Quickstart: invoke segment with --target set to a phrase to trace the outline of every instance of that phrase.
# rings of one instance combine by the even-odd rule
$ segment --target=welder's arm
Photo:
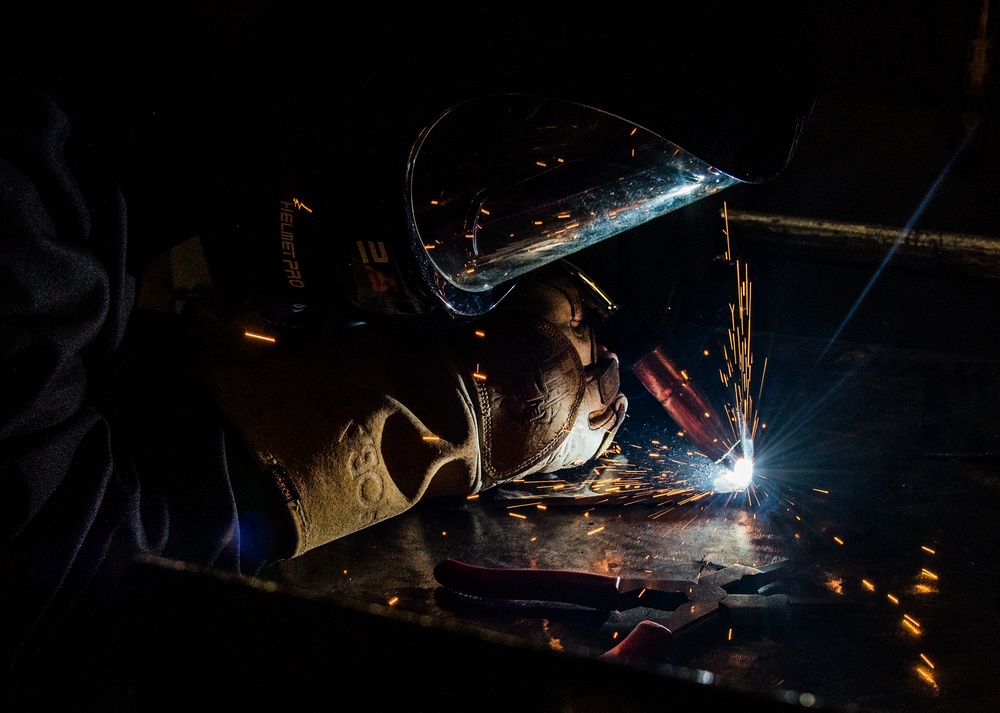
[[[295,556],[403,512],[424,498],[471,494],[523,474],[557,470],[586,462],[608,448],[625,414],[626,401],[619,391],[617,357],[595,343],[593,332],[581,320],[583,307],[571,284],[527,286],[515,300],[481,321],[446,332],[398,331],[369,326],[348,330],[337,344],[255,354],[218,364],[207,377],[217,400],[285,504],[295,533],[279,557]]]

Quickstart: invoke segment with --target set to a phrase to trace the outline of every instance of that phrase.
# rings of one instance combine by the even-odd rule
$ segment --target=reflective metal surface
[[[803,565],[771,590],[817,603],[773,619],[744,621],[692,635],[660,665],[664,671],[702,670],[713,685],[774,692],[814,706],[899,711],[988,710],[1000,689],[990,669],[1000,646],[993,522],[1000,498],[996,461],[952,450],[977,418],[991,418],[1000,385],[1000,361],[962,360],[881,347],[837,346],[818,369],[803,368],[820,356],[824,343],[791,338],[771,354],[769,398],[782,407],[758,443],[756,485],[739,497],[718,493],[692,499],[680,494],[660,498],[607,500],[506,499],[502,488],[469,502],[430,504],[279,566],[279,579],[332,599],[377,603],[430,617],[431,622],[461,622],[568,653],[597,657],[610,649],[643,618],[657,619],[656,610],[604,612],[578,607],[485,600],[454,595],[434,581],[432,570],[441,559],[454,558],[478,565],[573,569],[631,577],[691,578],[731,564],[763,565],[791,557]],[[617,439],[623,449],[649,454],[648,435],[660,435],[671,423],[654,400],[634,395],[626,429]],[[937,385],[946,372],[952,388],[978,388],[983,396],[977,406],[942,395]]]

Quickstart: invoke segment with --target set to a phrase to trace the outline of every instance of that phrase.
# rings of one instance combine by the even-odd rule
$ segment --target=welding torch
[[[740,460],[733,453],[743,439],[727,435],[727,421],[719,416],[693,380],[676,362],[661,345],[656,345],[633,363],[632,370],[638,379],[674,420],[684,433],[704,455],[717,463],[730,462],[736,468]]]

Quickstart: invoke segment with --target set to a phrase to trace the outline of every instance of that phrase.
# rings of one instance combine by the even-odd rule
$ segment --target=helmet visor
[[[487,292],[523,274],[675,210],[739,182],[661,137],[611,114],[577,103],[523,95],[500,95],[474,99],[452,107],[421,133],[410,154],[406,182],[410,226],[419,258],[433,266],[435,274],[462,292]]]

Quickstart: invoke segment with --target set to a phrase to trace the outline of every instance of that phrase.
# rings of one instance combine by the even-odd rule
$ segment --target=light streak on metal
[[[440,441],[440,437],[435,435],[424,435],[421,439],[427,442],[435,442]]]
[[[978,122],[967,128],[962,140],[932,184],[905,225],[891,245],[870,279],[819,356],[821,361],[829,349],[837,340],[864,300],[893,256],[910,235],[948,176],[960,156],[972,140],[978,126]]]

